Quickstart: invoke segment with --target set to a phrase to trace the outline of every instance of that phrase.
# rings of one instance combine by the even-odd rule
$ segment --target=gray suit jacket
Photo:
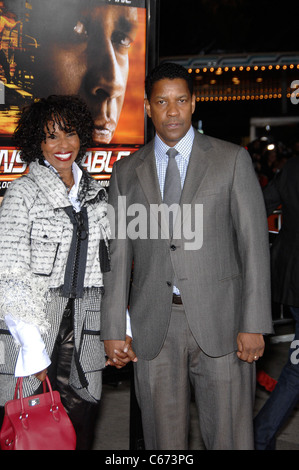
[[[138,357],[150,360],[160,352],[166,335],[171,313],[173,284],[179,288],[190,328],[197,342],[205,353],[214,357],[227,354],[237,349],[236,340],[238,332],[271,333],[272,329],[270,298],[269,251],[267,222],[262,194],[248,154],[242,147],[194,132],[195,138],[180,203],[183,216],[177,218],[173,239],[169,239],[162,230],[158,239],[149,233],[154,223],[159,219],[160,227],[164,224],[163,214],[159,217],[154,209],[162,203],[155,163],[153,141],[131,156],[119,161],[114,165],[109,190],[109,203],[112,207],[111,223],[115,228],[116,237],[111,242],[111,271],[104,277],[105,293],[102,305],[101,339],[124,339],[126,327],[125,311],[129,304],[133,337],[133,347]],[[185,232],[184,228],[191,220],[182,209],[187,206],[197,215],[202,207],[202,224],[192,222],[191,231],[195,228],[199,241],[202,234],[202,247],[190,250],[190,229]],[[146,220],[141,216],[140,237],[135,239],[127,234],[134,226],[136,232],[138,213],[130,217],[138,208],[130,205],[137,203],[146,209]],[[122,227],[121,236],[117,237],[119,225],[114,221],[120,218]],[[132,261],[134,262],[132,283],[130,287]],[[121,220],[120,213],[127,214]],[[124,227],[128,228],[124,237]]]

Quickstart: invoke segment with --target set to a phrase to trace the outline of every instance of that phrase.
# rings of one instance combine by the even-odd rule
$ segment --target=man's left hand
[[[254,333],[239,333],[237,339],[238,350],[237,353],[238,358],[244,361],[251,363],[258,360],[263,355],[265,346],[264,339],[262,334]]]

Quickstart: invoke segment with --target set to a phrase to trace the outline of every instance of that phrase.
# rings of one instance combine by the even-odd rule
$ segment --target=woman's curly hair
[[[47,98],[43,98],[36,101],[23,109],[17,126],[14,133],[13,138],[16,146],[20,151],[21,158],[24,162],[29,164],[37,159],[43,161],[43,156],[41,148],[41,144],[46,138],[45,128],[51,134],[49,130],[49,124],[55,124],[61,130],[68,132],[75,130],[77,132],[80,142],[80,149],[76,159],[76,163],[80,164],[88,147],[92,145],[92,136],[94,125],[92,117],[86,105],[78,96],[66,95],[52,95]]]

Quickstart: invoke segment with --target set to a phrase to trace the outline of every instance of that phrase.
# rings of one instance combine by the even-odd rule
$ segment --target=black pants
[[[59,391],[62,403],[66,410],[71,420],[76,432],[77,438],[77,450],[91,450],[94,436],[94,431],[97,415],[98,405],[81,399],[72,389],[68,384],[74,345],[73,325],[72,302],[70,301],[65,309],[59,331],[53,351],[51,359],[51,363],[48,369],[48,374],[53,390]]]

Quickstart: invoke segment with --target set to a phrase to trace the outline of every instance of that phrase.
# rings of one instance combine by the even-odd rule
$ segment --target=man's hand
[[[238,350],[237,353],[238,358],[244,361],[251,363],[259,359],[263,355],[265,346],[264,339],[262,334],[252,333],[239,333],[237,339]]]
[[[105,340],[104,342],[106,355],[108,356],[106,363],[106,365],[114,366],[119,369],[123,367],[131,361],[137,362],[137,358],[131,346],[132,339],[130,336],[126,336],[126,341],[120,340]]]

